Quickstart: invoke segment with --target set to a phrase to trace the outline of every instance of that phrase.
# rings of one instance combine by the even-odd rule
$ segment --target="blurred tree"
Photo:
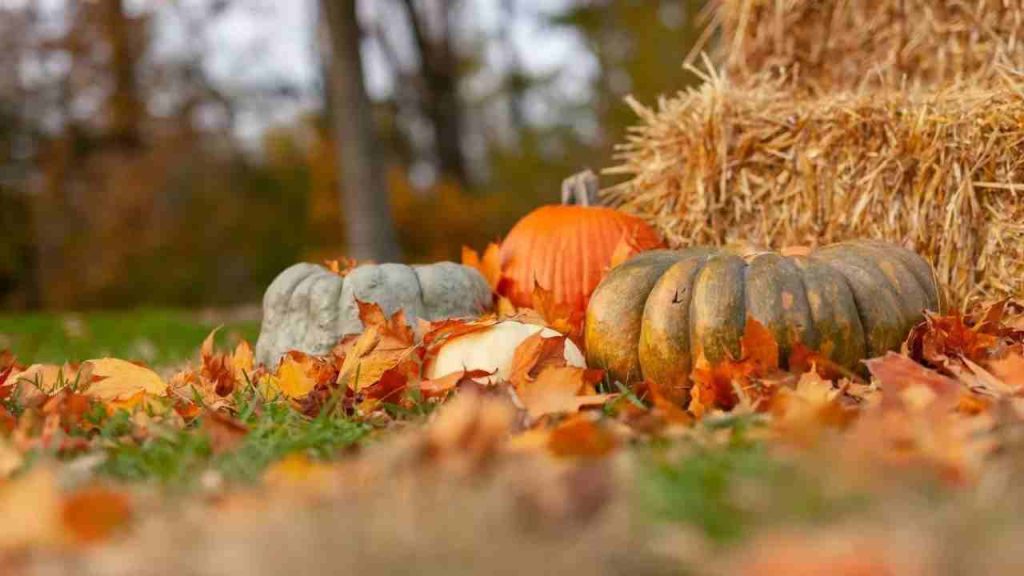
[[[354,258],[390,262],[401,258],[388,205],[387,189],[369,98],[366,94],[362,58],[362,37],[356,12],[356,0],[323,0],[320,5],[331,43],[329,76],[331,100],[329,104],[338,150],[338,163],[341,167],[341,189],[350,256]]]
[[[452,22],[455,18],[454,8],[457,3],[446,0],[419,3],[415,0],[402,0],[412,33],[412,37],[418,54],[421,82],[417,83],[421,94],[424,110],[432,125],[433,141],[441,173],[461,185],[467,185],[467,175],[463,153],[463,106],[459,92],[459,60],[453,49]]]

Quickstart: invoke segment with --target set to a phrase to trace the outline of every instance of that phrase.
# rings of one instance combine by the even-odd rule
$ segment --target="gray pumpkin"
[[[342,277],[319,265],[304,263],[294,265],[281,272],[268,288],[263,299],[263,320],[256,348],[256,360],[273,367],[289,349],[319,355],[326,354],[345,335],[359,333],[362,329],[356,300],[378,304],[389,315],[403,309],[410,324],[418,318],[434,321],[447,318],[478,316],[487,310],[491,302],[491,290],[485,279],[475,269],[449,262],[442,262],[428,265],[412,266],[397,264],[361,265]]]

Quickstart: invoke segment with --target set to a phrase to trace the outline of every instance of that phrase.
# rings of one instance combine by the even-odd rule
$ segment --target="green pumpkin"
[[[646,379],[677,390],[688,390],[691,370],[703,360],[712,363],[741,356],[740,342],[749,316],[762,324],[773,334],[780,348],[780,365],[784,366],[798,343],[851,370],[860,370],[860,361],[898,348],[914,325],[921,321],[925,310],[939,311],[942,303],[931,265],[910,250],[879,241],[859,240],[827,246],[804,255],[787,256],[773,252],[742,253],[734,250],[700,247],[679,251],[654,251],[640,254],[612,270],[593,294],[588,307],[585,337],[589,365],[606,369],[612,377],[624,383]]]

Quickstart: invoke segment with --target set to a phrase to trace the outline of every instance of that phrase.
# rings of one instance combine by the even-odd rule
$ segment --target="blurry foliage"
[[[204,74],[201,61],[156,58],[150,52],[153,13],[165,5],[143,3],[130,11],[118,0],[69,4],[64,33],[48,36],[24,23],[2,39],[1,73],[20,58],[68,62],[68,66],[31,86],[9,88],[0,80],[0,109],[17,117],[0,128],[0,308],[50,307],[61,308],[231,304],[256,301],[276,273],[298,259],[316,260],[345,254],[334,152],[324,110],[314,110],[289,124],[268,128],[254,153],[233,138],[233,95],[219,92]],[[494,97],[481,102],[462,94],[468,127],[483,147],[472,155],[471,184],[457,185],[451,177],[411,178],[422,158],[414,155],[409,116],[398,113],[400,93],[376,101],[381,141],[386,144],[392,211],[407,260],[457,259],[462,244],[480,246],[503,235],[518,218],[539,204],[557,201],[560,180],[581,168],[606,165],[611,146],[634,120],[621,98],[629,92],[648,102],[657,94],[682,88],[686,80],[679,65],[697,35],[693,20],[700,3],[695,0],[581,0],[544,25],[573,28],[600,65],[592,86],[580,86],[580,93],[591,92],[590,104],[570,103],[548,91],[549,72],[534,77],[520,69],[497,71],[507,77],[499,89],[516,108],[529,93],[556,111],[553,124],[537,125],[519,118],[496,129],[488,118],[494,111]],[[462,85],[475,75],[490,74],[479,42],[457,48]],[[156,112],[149,102],[157,98],[172,103]],[[201,24],[220,18],[222,11],[194,20]],[[581,128],[581,122],[600,127],[596,133]]]

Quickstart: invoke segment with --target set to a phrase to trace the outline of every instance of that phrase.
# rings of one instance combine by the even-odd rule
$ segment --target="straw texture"
[[[819,93],[879,86],[902,86],[909,89],[953,84],[990,85],[1006,69],[1024,69],[1024,0],[712,0],[709,6],[711,22],[706,38],[717,37],[716,62],[736,84],[750,86],[768,77],[784,80],[788,87]]]
[[[789,245],[815,245],[857,237],[875,237],[901,242],[931,260],[952,304],[1024,294],[1024,91],[1004,74],[1001,84],[986,88],[949,88],[931,92],[902,90],[814,95],[775,88],[737,88],[712,73],[701,87],[660,101],[655,109],[631,102],[641,121],[617,149],[618,166],[605,172],[629,177],[626,182],[601,192],[607,202],[651,221],[673,246],[752,242],[777,248]]]

